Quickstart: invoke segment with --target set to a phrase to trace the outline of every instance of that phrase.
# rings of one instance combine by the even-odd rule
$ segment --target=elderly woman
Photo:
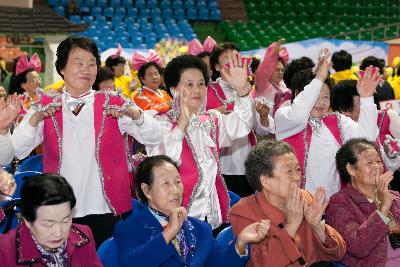
[[[10,131],[10,128],[20,112],[21,106],[20,100],[16,93],[12,95],[8,97],[7,103],[4,99],[0,98],[0,152],[1,150],[0,157],[0,167],[7,165],[13,160],[14,156],[14,148],[12,142]]]
[[[0,261],[3,266],[75,266],[102,266],[95,250],[95,245],[89,227],[81,225],[72,224],[72,209],[74,208],[76,201],[72,188],[63,177],[55,174],[43,174],[38,176],[30,177],[23,183],[21,190],[21,213],[23,221],[17,228],[0,237]]]
[[[248,266],[302,266],[321,261],[339,261],[345,253],[345,245],[341,236],[330,226],[321,222],[323,214],[328,203],[325,188],[319,187],[313,198],[307,191],[299,189],[300,177],[300,170],[299,163],[291,147],[285,142],[268,141],[259,143],[252,151],[245,162],[246,172],[250,185],[258,192],[254,195],[241,199],[232,209],[230,213],[230,220],[235,234],[239,233],[249,225],[261,220],[270,220],[270,227],[268,236],[258,243],[251,246],[250,260]]]
[[[139,165],[135,179],[136,186],[140,203],[136,202],[134,215],[125,221],[117,223],[114,234],[117,246],[119,266],[132,266],[132,262],[137,266],[236,266],[244,266],[248,259],[248,242],[258,242],[264,238],[268,231],[269,224],[264,221],[258,221],[243,229],[239,234],[235,242],[231,242],[228,247],[221,247],[213,237],[210,225],[187,215],[186,209],[182,207],[183,193],[183,185],[176,164],[167,156],[161,155],[148,158]]]
[[[0,167],[0,203],[4,198],[4,196],[11,196],[15,193],[16,189],[16,183],[12,175],[7,172]],[[4,218],[5,215],[2,209],[0,207],[0,224]]]
[[[342,183],[347,184],[340,191],[331,197],[326,214],[327,221],[344,236],[347,246],[347,253],[341,262],[350,266],[400,266],[400,237],[399,233],[400,211],[400,193],[388,190],[388,184],[393,178],[393,172],[383,173],[383,165],[373,143],[363,139],[351,139],[337,152],[336,161]]]

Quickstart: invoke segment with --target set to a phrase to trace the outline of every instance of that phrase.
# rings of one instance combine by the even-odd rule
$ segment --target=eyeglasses
[[[31,80],[27,80],[27,82],[31,83],[32,82],[40,82],[38,83],[42,82],[42,80],[39,76],[38,78],[32,78]]]

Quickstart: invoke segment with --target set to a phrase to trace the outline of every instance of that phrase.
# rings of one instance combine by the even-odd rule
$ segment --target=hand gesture
[[[237,240],[238,244],[247,244],[248,242],[253,243],[257,243],[263,240],[268,234],[268,233],[270,226],[270,220],[261,220],[258,222],[256,222],[249,225],[242,230],[239,234]]]
[[[5,195],[10,196],[11,196],[15,193],[17,186],[15,181],[12,175],[7,172],[2,168],[0,166],[0,192]]]
[[[255,106],[256,112],[260,115],[260,119],[261,123],[264,127],[268,127],[269,122],[268,117],[269,112],[270,110],[267,104],[261,102],[256,100],[255,102]]]
[[[283,38],[279,39],[276,43],[275,41],[275,44],[273,48],[273,54],[279,53],[280,50],[282,45],[286,40],[285,38]]]
[[[11,125],[15,120],[19,114],[21,109],[21,101],[18,95],[16,93],[11,96],[8,97],[8,99],[7,104],[4,99],[5,98],[0,98],[0,134],[5,134],[8,132],[9,128]]]
[[[376,183],[378,198],[381,202],[381,204],[380,211],[386,216],[388,216],[390,210],[393,202],[393,199],[389,191],[389,183],[392,181],[393,177],[393,172],[389,171],[381,175],[377,174],[376,177]]]
[[[316,192],[314,196],[313,202],[309,205],[305,199],[304,208],[304,216],[306,221],[313,227],[317,227],[321,223],[322,217],[329,202],[326,196],[326,189],[322,187],[318,187]]]
[[[33,127],[37,127],[40,122],[46,118],[49,117],[53,116],[58,110],[59,112],[60,107],[52,107],[54,106],[47,108],[46,110],[40,111],[36,111],[32,116],[29,121],[30,125]]]
[[[330,55],[329,50],[330,49],[325,48],[322,50],[323,56],[319,61],[317,66],[316,77],[318,79],[323,82],[326,80],[329,74],[329,70],[331,67],[331,63],[329,60]]]
[[[169,223],[167,228],[163,231],[163,235],[165,239],[167,244],[172,240],[174,239],[181,229],[184,221],[186,220],[188,215],[187,211],[184,207],[180,207],[178,208],[172,209],[169,216]]]
[[[292,182],[289,188],[289,193],[287,198],[286,199],[285,212],[287,223],[287,225],[290,229],[292,236],[296,233],[302,222],[303,218],[304,206],[304,202],[303,198],[300,193],[300,190],[298,186],[295,182]]]
[[[188,125],[193,114],[195,114],[196,111],[189,108],[187,104],[187,97],[185,91],[183,91],[179,96],[179,100],[180,110],[178,127],[182,130],[181,131],[185,133]]]
[[[376,88],[378,84],[382,79],[382,77],[379,73],[379,69],[375,67],[371,66],[370,66],[365,69],[365,70],[363,75],[359,75],[357,82],[357,91],[361,98],[362,97],[368,97],[372,96],[376,92]]]
[[[250,87],[247,81],[247,65],[242,65],[242,58],[240,54],[236,51],[232,52],[234,53],[228,55],[228,63],[230,67],[228,70],[222,66],[221,72],[224,76],[232,88],[237,92],[239,96],[243,96],[249,93]]]

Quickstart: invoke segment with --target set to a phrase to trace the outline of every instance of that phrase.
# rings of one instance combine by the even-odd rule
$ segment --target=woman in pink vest
[[[160,131],[159,124],[150,115],[135,107],[133,103],[113,91],[95,91],[91,89],[96,77],[97,71],[100,66],[100,57],[96,44],[88,38],[71,36],[61,42],[57,49],[56,69],[65,82],[65,86],[61,94],[43,93],[38,94],[38,101],[31,108],[20,124],[15,130],[12,137],[17,159],[23,159],[38,145],[43,142],[43,172],[60,173],[65,177],[74,190],[77,200],[77,205],[73,212],[74,222],[88,225],[92,228],[97,246],[111,235],[116,221],[122,218],[125,213],[131,210],[131,183],[128,171],[128,161],[123,134],[129,134],[142,143],[149,146],[158,145],[160,141]]]
[[[301,188],[307,189],[314,194],[319,186],[326,188],[328,197],[340,190],[340,183],[335,164],[335,153],[346,140],[356,137],[364,137],[374,142],[378,133],[376,124],[377,118],[377,110],[373,100],[373,94],[380,79],[378,73],[372,73],[372,68],[368,68],[365,76],[359,79],[357,89],[360,95],[361,107],[358,123],[339,113],[329,113],[331,83],[328,76],[330,65],[328,61],[329,51],[325,49],[317,68],[315,75],[309,66],[312,61],[306,58],[295,60],[287,66],[286,78],[291,77],[289,84],[294,96],[292,105],[279,108],[275,114],[276,132],[277,139],[287,141],[294,149],[302,170]],[[306,68],[302,69],[305,64]]]
[[[241,56],[236,52],[228,55],[231,67],[230,72],[226,71],[226,76],[239,96],[231,113],[224,115],[217,111],[205,111],[208,77],[207,66],[198,58],[191,55],[183,55],[172,60],[165,69],[165,83],[174,95],[173,109],[166,114],[157,116],[162,128],[162,143],[154,147],[146,147],[148,154],[153,155],[165,154],[178,164],[184,187],[185,192],[182,205],[187,209],[190,216],[207,221],[214,229],[228,222],[229,198],[225,182],[221,175],[219,165],[221,148],[230,146],[234,140],[248,135],[253,124],[252,111],[252,99],[250,95],[250,87],[247,82],[246,69],[241,63]]]
[[[19,114],[21,109],[21,102],[19,98],[16,93],[8,97],[7,103],[4,98],[0,98],[0,152],[1,150],[0,157],[0,167],[10,164],[14,157],[14,149],[11,138],[10,132],[10,128]]]

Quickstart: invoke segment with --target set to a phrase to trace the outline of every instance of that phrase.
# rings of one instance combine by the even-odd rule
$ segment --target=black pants
[[[254,194],[254,191],[250,186],[245,175],[227,175],[223,174],[228,190],[233,192],[240,196],[241,197],[245,197]]]
[[[110,213],[108,214],[95,214],[77,218],[73,218],[73,223],[81,224],[86,225],[90,227],[92,231],[96,247],[96,249],[107,239],[113,235],[114,227],[117,222],[123,220],[124,216],[115,216]]]

